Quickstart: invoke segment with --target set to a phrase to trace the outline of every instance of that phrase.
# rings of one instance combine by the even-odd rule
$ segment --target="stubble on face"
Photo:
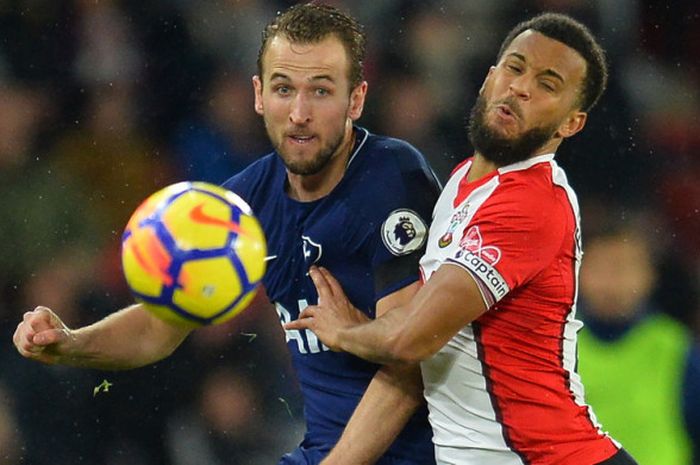
[[[256,90],[256,110],[263,118],[269,140],[290,174],[306,177],[323,174],[333,163],[336,156],[345,154],[345,149],[352,146],[352,123],[354,112],[352,94],[347,87],[348,60],[346,51],[340,39],[334,35],[330,35],[317,42],[303,43],[293,42],[283,36],[273,37],[263,57],[262,75],[254,83]]]
[[[332,134],[327,142],[312,156],[304,157],[295,156],[292,152],[294,148],[287,147],[284,143],[289,134],[294,134],[299,135],[309,133],[308,129],[301,127],[289,130],[281,136],[275,135],[266,121],[265,126],[270,140],[275,150],[281,158],[285,166],[289,172],[296,175],[307,176],[318,174],[328,165],[344,143],[345,129],[344,125],[337,131]]]
[[[488,106],[484,95],[479,95],[470,115],[468,126],[469,137],[476,151],[488,160],[499,166],[504,166],[526,160],[530,158],[553,137],[559,126],[554,124],[547,127],[535,127],[528,130],[516,137],[509,137],[499,134],[496,129],[489,126],[486,116],[488,110]],[[508,98],[498,103],[508,105],[513,113],[519,116],[523,115],[515,98]]]

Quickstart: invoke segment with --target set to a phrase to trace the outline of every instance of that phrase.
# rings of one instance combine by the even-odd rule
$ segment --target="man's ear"
[[[263,86],[262,81],[260,77],[255,74],[252,79],[254,90],[255,99],[254,106],[255,112],[262,116],[264,113],[262,94]]]
[[[368,84],[365,80],[351,91],[350,98],[350,104],[348,113],[348,117],[353,121],[359,119],[363,111],[366,96],[368,87]]]
[[[479,90],[479,95],[482,95],[483,92],[487,82],[495,69],[495,66],[491,66],[488,71],[487,75],[482,83],[482,85]]]
[[[566,138],[570,137],[581,131],[584,127],[586,123],[587,119],[587,113],[582,111],[573,111],[567,118],[559,127],[556,134],[561,137]]]

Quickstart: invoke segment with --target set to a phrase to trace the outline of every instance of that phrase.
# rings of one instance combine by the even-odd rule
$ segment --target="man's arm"
[[[416,410],[423,402],[421,377],[418,365],[395,365],[384,365],[373,378],[335,447],[321,465],[367,465],[375,463],[393,442]],[[376,312],[378,318],[392,309],[407,304],[415,294],[420,284],[416,282],[383,298],[377,303]]]
[[[448,263],[441,266],[420,289],[407,305],[393,310],[370,322],[357,324],[347,318],[349,304],[338,282],[324,269],[313,268],[310,272],[318,291],[320,305],[307,307],[301,314],[299,319],[284,326],[289,329],[310,328],[330,349],[346,351],[368,360],[380,363],[415,363],[430,357],[442,347],[463,327],[485,312],[486,306],[473,276],[462,267]]]
[[[144,308],[140,303],[121,310],[91,325],[74,330],[68,328],[54,312],[45,307],[38,307],[34,311],[25,313],[13,336],[13,341],[19,353],[25,357],[44,363],[110,370],[119,370],[140,367],[160,360],[171,354],[182,342],[191,330],[174,326],[160,320]]]

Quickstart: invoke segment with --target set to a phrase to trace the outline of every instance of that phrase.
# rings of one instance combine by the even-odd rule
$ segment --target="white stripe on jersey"
[[[570,203],[573,209],[576,220],[576,251],[575,274],[576,280],[574,304],[568,316],[564,332],[563,355],[563,367],[569,374],[569,387],[577,404],[583,406],[587,406],[585,401],[584,388],[579,374],[575,371],[577,360],[577,334],[583,326],[582,322],[576,319],[576,302],[578,301],[580,268],[583,255],[580,224],[580,209],[576,195],[569,184],[566,174],[553,160],[550,164],[552,169],[553,182],[565,190]],[[605,433],[593,410],[589,406],[587,410],[589,418],[601,434]],[[612,438],[617,447],[622,446]]]
[[[429,419],[434,431],[433,441],[436,447],[436,460],[438,465],[465,465],[464,457],[468,456],[472,464],[524,465],[520,457],[509,448],[504,439],[502,427],[496,416],[487,387],[482,364],[479,359],[477,346],[471,326],[466,326],[437,353],[430,359],[421,364],[424,384],[424,395],[427,400],[429,409]],[[474,376],[460,376],[468,371]]]
[[[574,372],[576,364],[576,335],[583,325],[580,321],[575,319],[576,311],[576,304],[578,296],[578,280],[581,263],[582,255],[580,224],[580,211],[577,198],[575,194],[569,185],[567,177],[564,171],[554,162],[549,162],[552,170],[554,184],[558,185],[565,190],[576,219],[576,239],[575,243],[576,247],[575,274],[576,280],[574,305],[568,316],[564,334],[563,361],[563,366],[570,375],[570,387],[578,405],[585,405],[583,398],[583,387],[579,376]]]

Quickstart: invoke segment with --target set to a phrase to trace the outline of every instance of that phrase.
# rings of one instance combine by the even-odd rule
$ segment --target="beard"
[[[476,151],[488,160],[500,167],[526,160],[534,155],[536,151],[552,138],[557,129],[558,125],[553,125],[546,127],[536,127],[529,130],[518,137],[510,138],[500,135],[496,131],[489,127],[486,121],[486,113],[487,105],[484,97],[479,95],[469,117],[468,131],[469,137]],[[521,112],[515,100],[507,99],[504,103],[509,105],[513,112],[520,116]]]
[[[325,144],[308,160],[297,160],[283,147],[284,136],[280,138],[273,137],[269,128],[267,128],[269,138],[275,150],[279,155],[288,171],[293,174],[306,176],[318,174],[329,164],[333,157],[338,151],[344,141],[344,130],[341,130],[331,136],[331,140]]]

